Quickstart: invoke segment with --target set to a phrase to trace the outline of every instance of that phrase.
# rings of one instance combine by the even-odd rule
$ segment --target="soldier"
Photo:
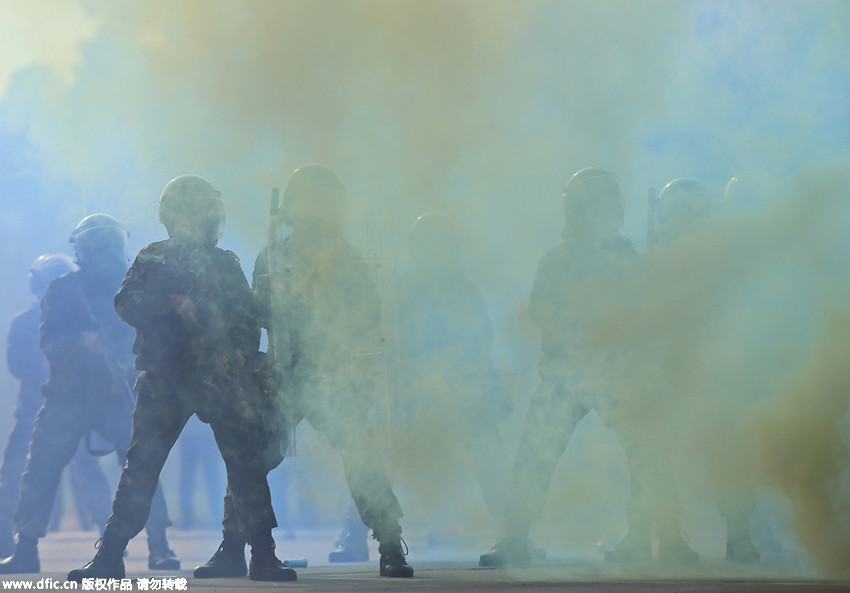
[[[401,426],[414,426],[418,419],[436,410],[445,422],[453,427],[452,434],[462,438],[475,468],[486,503],[494,517],[502,517],[504,501],[504,478],[499,462],[507,456],[497,424],[510,413],[511,408],[500,387],[499,375],[491,363],[492,324],[480,291],[458,268],[458,231],[453,221],[444,214],[430,213],[418,218],[409,229],[409,250],[416,266],[398,280],[399,361],[396,405],[402,417]]]
[[[0,469],[0,557],[10,556],[14,550],[14,534],[13,519],[20,491],[21,476],[24,470],[35,419],[44,399],[41,388],[49,376],[49,366],[39,345],[40,303],[50,281],[75,269],[72,258],[64,254],[47,254],[36,258],[29,270],[30,290],[36,298],[31,307],[17,315],[12,321],[7,344],[7,361],[11,374],[21,381],[14,426],[3,455],[3,463]],[[96,458],[81,447],[70,464],[75,499],[82,526],[94,522],[101,530],[107,518],[111,490]],[[50,525],[55,522],[55,514],[61,516],[60,504],[56,504]],[[85,484],[85,492],[80,488]]]
[[[690,226],[704,221],[706,217],[717,213],[721,205],[719,199],[697,180],[685,178],[670,181],[659,194],[655,208],[657,220],[657,236],[660,245],[668,245],[687,232]],[[725,492],[717,496],[717,507],[727,526],[726,549],[726,559],[733,562],[751,564],[759,561],[761,555],[750,538],[750,525],[755,506],[755,494],[749,487],[737,493]],[[728,204],[733,201],[737,207],[756,208],[761,197],[757,196],[750,178],[733,177],[727,185],[724,201]]]
[[[544,255],[539,264],[530,300],[531,319],[542,331],[542,350],[539,365],[540,384],[530,401],[509,483],[502,537],[490,552],[480,557],[480,566],[530,566],[528,535],[531,524],[541,513],[555,468],[566,448],[577,423],[594,407],[604,419],[608,399],[616,395],[603,393],[594,388],[583,367],[584,354],[574,342],[584,313],[571,301],[573,295],[605,281],[619,278],[636,263],[637,254],[630,242],[619,234],[623,221],[623,194],[618,178],[608,171],[593,167],[580,170],[571,177],[563,192],[566,223],[562,234],[563,242]],[[661,555],[678,557],[682,540],[677,531],[661,535]],[[631,476],[642,478],[646,473],[633,471]],[[632,443],[623,442],[628,454]],[[633,490],[639,490],[641,485],[633,485]]]
[[[67,579],[80,582],[83,578],[124,578],[123,552],[129,540],[140,531],[149,512],[157,479],[170,451],[192,413],[211,426],[227,469],[230,508],[252,548],[249,579],[268,581],[296,580],[296,572],[283,566],[275,555],[272,528],[276,526],[266,476],[270,468],[279,463],[279,447],[268,447],[276,435],[268,436],[263,418],[271,413],[263,394],[252,381],[252,371],[257,364],[260,333],[254,300],[236,255],[215,247],[222,233],[225,215],[223,197],[205,178],[187,174],[171,180],[162,191],[158,215],[170,238],[146,246],[138,255],[113,301],[120,317],[136,329],[136,368],[142,371],[136,383],[137,403],[133,420],[133,439],[113,503],[112,512],[95,558],[83,568],[71,571]]]
[[[38,539],[44,536],[62,472],[74,456],[82,439],[94,430],[115,449],[119,462],[123,465],[130,440],[134,400],[127,383],[135,377],[131,364],[133,331],[115,315],[112,301],[127,268],[127,229],[108,214],[91,214],[78,224],[71,237],[79,268],[49,283],[41,304],[40,344],[51,366],[49,379],[42,389],[44,402],[35,421],[26,469],[22,477],[20,497],[15,515],[16,544],[14,554],[0,563],[0,573],[39,573]],[[147,525],[150,569],[176,570],[180,563],[168,546],[165,530],[170,524],[163,494],[158,490],[156,509]]]
[[[272,289],[271,316],[266,325],[272,329],[271,344],[287,397],[292,400],[295,411],[292,427],[303,417],[328,439],[341,456],[347,482],[361,519],[379,543],[381,577],[412,577],[413,569],[406,562],[401,540],[401,508],[393,492],[366,415],[373,404],[377,368],[373,348],[380,331],[381,315],[377,284],[370,278],[369,265],[358,251],[343,238],[344,186],[333,172],[319,164],[297,168],[289,178],[278,215],[280,222],[293,228],[280,249],[264,249],[258,256],[253,272],[254,283],[260,293],[269,293],[263,286],[282,284],[280,291]]]
[[[619,436],[629,443],[629,463],[632,486],[627,506],[628,532],[619,544],[605,553],[605,559],[610,562],[644,561],[652,558],[651,534],[654,527],[659,537],[659,556],[663,559],[687,563],[697,563],[700,556],[682,540],[678,518],[681,511],[671,462],[667,454],[656,442],[650,445],[646,435],[638,434],[630,427],[620,427]],[[714,207],[714,200],[707,188],[696,180],[683,178],[668,183],[652,203],[648,248],[652,249],[659,245],[668,245],[688,229],[690,225],[708,215]]]

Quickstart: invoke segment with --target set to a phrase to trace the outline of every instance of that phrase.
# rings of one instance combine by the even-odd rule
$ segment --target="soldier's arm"
[[[52,365],[67,369],[75,369],[79,372],[93,372],[102,370],[103,362],[103,349],[96,324],[83,300],[85,298],[75,280],[69,277],[64,277],[51,282],[41,302],[41,314],[39,330],[41,348]]]
[[[136,327],[150,320],[175,314],[175,306],[171,297],[174,292],[180,292],[166,273],[167,265],[151,256],[143,250],[136,259],[127,273],[114,301],[116,310],[121,319],[130,325]]]

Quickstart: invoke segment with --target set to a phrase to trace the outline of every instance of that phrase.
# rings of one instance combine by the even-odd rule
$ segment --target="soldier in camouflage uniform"
[[[80,222],[71,237],[80,269],[59,277],[49,284],[41,304],[40,344],[50,364],[50,378],[43,388],[44,402],[35,421],[26,469],[21,479],[21,491],[15,518],[16,545],[14,555],[0,563],[0,573],[39,573],[38,539],[44,537],[62,472],[77,452],[81,440],[93,430],[113,446],[123,466],[130,442],[134,396],[129,388],[135,376],[132,366],[133,331],[114,314],[113,299],[127,268],[127,232],[125,227],[109,214],[92,214]],[[155,480],[150,491],[157,491],[155,508],[147,524],[150,569],[179,570],[180,563],[168,546],[165,531],[170,523],[161,490]],[[146,514],[139,530],[145,525]]]
[[[615,404],[616,395],[602,392],[589,372],[587,354],[576,343],[576,334],[585,313],[586,300],[574,300],[578,294],[593,298],[592,291],[614,286],[637,262],[637,253],[631,243],[619,234],[623,221],[623,195],[619,180],[610,172],[594,167],[580,170],[571,177],[563,192],[566,220],[562,243],[545,254],[539,264],[530,300],[531,320],[541,329],[542,349],[539,365],[540,385],[530,400],[510,478],[506,504],[503,536],[490,552],[480,557],[480,566],[530,566],[528,535],[531,524],[542,512],[555,468],[568,445],[576,424],[593,408],[603,417]],[[654,465],[646,471],[632,471],[632,492],[650,492],[657,475]],[[661,534],[662,553],[676,555],[681,540],[677,525],[675,532]],[[642,443],[617,430],[627,454],[635,451]],[[630,468],[644,458],[629,455]]]
[[[164,188],[160,202],[160,216],[170,239],[150,244],[139,253],[115,298],[115,307],[122,319],[136,328],[136,365],[142,372],[136,384],[138,396],[133,425],[133,440],[113,503],[113,509],[96,556],[87,566],[70,572],[67,579],[79,581],[85,578],[124,578],[123,552],[129,540],[140,530],[148,514],[156,480],[173,445],[192,414],[210,424],[226,466],[230,497],[238,525],[253,548],[249,576],[252,580],[293,581],[297,575],[276,558],[271,530],[276,526],[266,475],[280,460],[277,434],[267,434],[270,403],[253,381],[253,369],[257,363],[260,333],[253,297],[236,255],[216,247],[224,222],[224,204],[220,193],[204,178],[186,174],[171,181]]]
[[[367,415],[374,402],[377,358],[374,351],[381,324],[380,297],[369,267],[375,268],[343,236],[344,187],[333,172],[321,165],[308,165],[295,170],[287,183],[279,213],[280,221],[293,229],[279,250],[273,249],[271,255],[279,264],[273,263],[271,282],[282,281],[281,291],[273,291],[270,311],[274,312],[267,325],[272,328],[274,353],[286,397],[294,403],[293,427],[302,417],[327,438],[341,456],[347,483],[362,520],[379,542],[380,575],[391,577],[412,577],[414,569],[407,564],[402,546],[400,520],[402,512],[383,465]],[[268,285],[270,250],[264,249],[258,256],[253,273],[255,286]]]

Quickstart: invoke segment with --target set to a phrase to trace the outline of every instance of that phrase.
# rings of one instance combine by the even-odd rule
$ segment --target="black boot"
[[[495,568],[507,566],[514,567],[527,567],[531,566],[531,557],[527,538],[519,536],[508,536],[498,541],[488,553],[480,555],[479,562],[479,567],[486,567]]]
[[[221,545],[208,562],[195,568],[193,573],[196,578],[214,578],[241,577],[246,575],[248,570],[245,558],[245,539],[239,536],[232,536],[225,532]]]
[[[726,547],[726,560],[746,564],[753,564],[759,562],[760,558],[760,554],[747,533],[743,535],[728,537]]]
[[[160,570],[175,571],[180,570],[180,562],[173,550],[170,549],[166,541],[156,544],[149,542],[149,552],[148,565],[150,570]]]
[[[18,533],[17,540],[13,554],[0,562],[0,574],[31,574],[40,572],[40,562],[37,545],[39,539],[19,534]]]
[[[402,547],[401,532],[401,528],[396,525],[393,529],[374,531],[372,536],[379,540],[379,551],[380,555],[379,568],[380,575],[385,577],[402,578],[408,578],[414,576],[414,571],[412,567],[408,565],[405,558],[406,554]]]
[[[269,529],[269,532],[251,538],[251,559],[249,569],[249,579],[257,581],[296,581],[297,573],[292,569],[285,566],[275,555],[275,545]]]
[[[125,569],[123,559],[123,555],[129,539],[106,534],[96,544],[97,552],[93,560],[80,569],[75,569],[69,572],[66,580],[80,582],[85,578],[108,578],[123,579],[125,575]]]

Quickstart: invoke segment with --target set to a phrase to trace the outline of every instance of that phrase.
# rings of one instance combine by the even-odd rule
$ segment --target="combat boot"
[[[368,529],[358,518],[350,520],[348,527],[337,547],[334,551],[329,554],[329,562],[333,563],[348,562],[368,562],[369,558],[368,535]]]
[[[275,555],[275,544],[270,532],[257,537],[252,537],[251,546],[251,559],[249,569],[249,579],[256,581],[297,581],[297,573],[292,569],[285,566]]]
[[[150,570],[160,570],[175,571],[180,570],[181,564],[174,551],[170,549],[166,540],[154,542],[148,540],[149,551],[148,566]]]
[[[527,539],[519,536],[508,536],[498,541],[489,552],[480,556],[479,561],[479,566],[492,568],[508,566],[515,567],[527,567],[531,566],[531,557]]]
[[[84,578],[121,579],[125,578],[125,568],[123,558],[124,551],[130,539],[105,534],[95,545],[98,550],[93,560],[80,569],[75,569],[69,572],[67,580],[81,582]]]
[[[747,564],[753,564],[759,562],[760,558],[760,553],[751,540],[749,536],[745,534],[740,536],[728,538],[726,546],[726,560],[729,561]]]
[[[206,563],[195,568],[193,573],[196,578],[216,578],[239,577],[245,576],[249,571],[245,559],[245,538],[224,533],[223,540],[215,554]]]
[[[665,534],[659,534],[659,546],[658,553],[659,561],[672,564],[697,564],[699,561],[699,554],[691,548],[682,536],[680,531]]]
[[[399,534],[398,536],[388,538],[383,540],[379,540],[379,551],[380,555],[379,568],[379,572],[381,576],[395,578],[411,578],[414,574],[414,570],[406,561],[406,553],[402,547],[402,541]]]
[[[38,539],[20,534],[18,534],[13,554],[0,562],[0,574],[31,574],[40,572],[40,561],[38,551]]]
[[[651,540],[648,532],[643,532],[638,535],[637,532],[629,531],[624,539],[612,549],[605,552],[604,557],[606,562],[617,563],[640,562],[647,562],[651,560],[652,554]]]

